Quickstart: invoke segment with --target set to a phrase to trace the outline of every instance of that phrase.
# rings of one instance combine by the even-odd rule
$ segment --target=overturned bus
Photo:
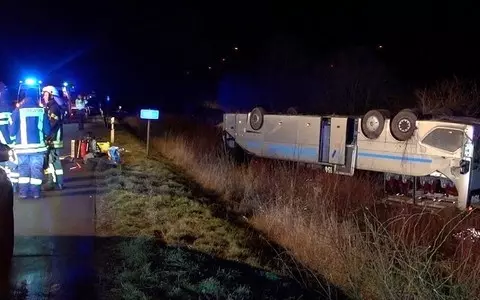
[[[387,110],[372,110],[361,116],[327,116],[268,114],[260,106],[247,113],[240,114],[224,113],[223,128],[225,146],[229,148],[239,147],[252,155],[265,158],[278,159],[317,165],[321,166],[326,172],[353,176],[356,169],[383,173],[385,190],[390,200],[407,200],[428,205],[455,205],[461,209],[466,209],[473,205],[480,203],[480,154],[479,150],[480,120],[472,118],[447,116],[423,118],[415,110],[404,109],[391,118]]]

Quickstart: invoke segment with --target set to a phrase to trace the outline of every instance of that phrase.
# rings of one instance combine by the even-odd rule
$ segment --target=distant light
[[[237,51],[240,49],[238,47],[234,47],[234,50]]]
[[[27,78],[25,81],[25,84],[30,85],[35,85],[37,83],[36,79],[31,78]]]
[[[64,82],[63,85],[65,87],[69,86],[68,85],[68,82]]]
[[[332,64],[330,64],[330,68],[334,68],[334,65]]]
[[[38,81],[39,85],[40,84],[44,83],[42,81]]]
[[[377,49],[378,48],[379,49],[383,49],[383,45],[378,45]]]
[[[225,62],[226,60],[226,58],[222,58],[222,61]]]
[[[207,68],[210,70],[213,68],[210,66]]]

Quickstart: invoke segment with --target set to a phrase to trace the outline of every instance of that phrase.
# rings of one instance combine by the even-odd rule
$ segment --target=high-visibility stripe
[[[7,144],[6,140],[2,132],[0,130],[0,143],[5,144]]]
[[[28,177],[19,177],[18,181],[20,185],[21,184],[26,184],[30,182],[30,178]]]
[[[10,118],[11,114],[10,112],[0,112],[0,119],[2,119],[6,118],[6,119]]]
[[[19,180],[15,178],[10,178],[10,181],[13,183],[19,183]]]
[[[53,182],[56,183],[57,181],[55,170],[55,169],[52,163],[50,163],[48,169],[48,173],[52,175]]]
[[[55,172],[56,175],[63,175],[64,174],[63,169],[56,169]]]
[[[19,144],[17,144],[13,147],[16,149],[25,149],[38,148],[47,146],[44,144],[46,143],[32,143],[27,145]]]
[[[20,130],[22,138],[21,144],[24,145],[28,145],[27,124],[26,122],[28,117],[38,117],[38,127],[39,141],[43,141],[43,119],[45,112],[43,108],[39,107],[35,107],[31,108],[23,108],[19,109],[20,123]]]
[[[46,146],[43,147],[31,149],[16,149],[16,153],[18,154],[22,154],[37,153],[44,152],[48,149],[47,148]]]
[[[31,178],[30,179],[30,184],[35,185],[40,185],[42,184],[42,180],[41,179]]]
[[[11,172],[10,175],[12,177],[19,177],[20,176],[19,173],[15,172]]]

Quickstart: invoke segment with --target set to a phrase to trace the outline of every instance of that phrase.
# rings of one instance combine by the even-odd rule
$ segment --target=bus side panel
[[[330,131],[331,129],[330,140],[329,163],[334,164],[341,165],[345,165],[345,155],[346,143],[347,125],[348,117],[331,117],[331,124]]]
[[[236,134],[235,139],[236,143],[242,148],[248,152],[257,156],[262,156],[262,150],[264,139],[264,134],[260,132],[252,132],[248,123],[248,114],[236,114],[235,117],[236,126],[235,127]]]
[[[469,189],[470,191],[469,196],[470,204],[475,205],[480,205],[480,125],[473,125],[473,136],[472,140],[473,146],[472,157],[470,165],[470,180]]]

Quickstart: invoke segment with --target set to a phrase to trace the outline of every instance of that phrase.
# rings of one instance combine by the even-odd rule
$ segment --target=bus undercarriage
[[[231,148],[237,147],[257,157],[284,160],[321,166],[325,172],[352,176],[356,170],[372,171],[384,174],[384,188],[387,200],[426,205],[436,207],[455,206],[461,209],[466,209],[480,201],[480,156],[477,156],[480,131],[480,121],[471,119],[425,120],[417,119],[412,110],[402,110],[391,120],[383,110],[371,110],[364,117],[352,116],[315,116],[266,114],[262,108],[256,108],[247,114],[224,114],[223,128],[225,137],[225,146]]]

